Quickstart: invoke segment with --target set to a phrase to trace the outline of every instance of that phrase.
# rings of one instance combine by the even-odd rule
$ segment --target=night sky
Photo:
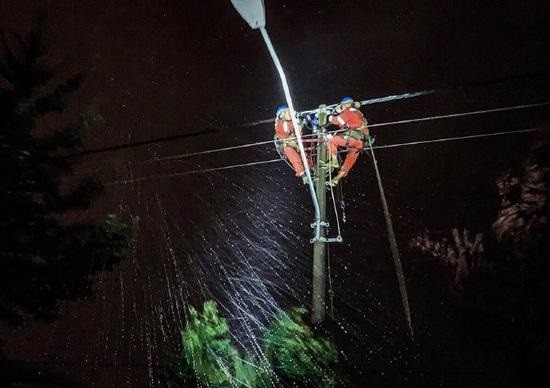
[[[310,303],[311,252],[309,223],[314,219],[309,195],[284,162],[168,178],[167,174],[277,158],[272,145],[158,162],[155,158],[273,139],[272,124],[245,126],[252,122],[270,118],[284,97],[279,79],[258,31],[251,30],[227,1],[133,1],[1,0],[0,27],[5,31],[28,32],[40,13],[46,17],[44,36],[49,48],[47,63],[56,64],[68,74],[80,69],[86,71],[86,82],[70,101],[69,117],[94,102],[105,120],[84,134],[88,151],[160,139],[145,145],[94,153],[77,159],[76,176],[98,172],[108,184],[106,194],[87,212],[91,217],[116,212],[137,228],[130,257],[112,271],[98,274],[91,299],[63,304],[62,318],[52,323],[30,322],[25,328],[8,329],[6,354],[63,374],[85,387],[155,387],[155,368],[177,345],[189,303],[196,306],[214,297],[243,347],[251,346],[243,321],[255,329],[270,316],[281,308]],[[343,229],[344,243],[330,248],[336,341],[351,369],[353,386],[428,386],[457,387],[512,386],[508,375],[487,361],[499,358],[483,345],[464,342],[463,325],[448,321],[448,308],[437,287],[424,264],[406,250],[408,240],[427,229],[445,233],[456,227],[479,231],[490,229],[498,207],[494,180],[507,168],[519,165],[540,134],[523,134],[380,150],[377,154],[402,253],[417,341],[412,345],[408,339],[371,161],[363,154],[345,183],[348,220]],[[550,101],[550,5],[545,1],[453,1],[443,0],[407,1],[266,1],[267,28],[286,71],[296,108],[302,110],[337,101],[344,95],[365,99],[424,90],[436,90],[428,96],[371,105],[362,108],[370,123],[374,123]],[[375,128],[376,145],[549,126],[548,106],[481,115]],[[55,125],[62,117],[47,117],[47,125]]]

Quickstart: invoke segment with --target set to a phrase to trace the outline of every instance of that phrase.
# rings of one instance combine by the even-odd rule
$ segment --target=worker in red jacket
[[[295,136],[293,123],[291,119],[291,114],[287,105],[280,105],[276,111],[275,130],[275,138],[283,142],[283,152],[294,169],[297,177],[301,177],[304,184],[308,183],[307,176],[300,155],[298,143]],[[310,156],[308,159],[309,165],[310,170],[313,164]]]
[[[338,173],[330,182],[330,186],[336,186],[342,177],[347,176],[350,170],[355,163],[369,136],[369,130],[367,126],[367,121],[361,112],[355,106],[359,105],[350,97],[344,97],[336,108],[337,116],[329,116],[329,121],[333,124],[337,125],[341,128],[329,139],[328,146],[330,155],[330,159],[328,163],[328,168],[337,168],[339,165],[337,155],[339,146],[347,150],[345,160]]]

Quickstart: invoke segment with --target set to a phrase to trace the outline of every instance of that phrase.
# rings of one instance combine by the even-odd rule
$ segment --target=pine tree
[[[60,189],[60,179],[71,172],[71,160],[66,156],[82,149],[80,132],[99,118],[98,114],[91,112],[82,115],[78,121],[66,128],[39,137],[36,132],[41,119],[47,114],[65,112],[67,96],[79,88],[84,80],[81,72],[60,83],[54,83],[55,71],[42,63],[45,52],[39,27],[24,38],[16,34],[8,36],[0,31],[3,46],[0,61],[0,164],[2,168],[0,191],[0,234],[3,242],[0,248],[0,319],[15,324],[23,324],[26,318],[50,319],[57,317],[61,300],[80,298],[89,294],[92,274],[97,271],[110,268],[124,256],[130,229],[113,215],[91,222],[67,223],[64,216],[76,210],[87,208],[103,187],[94,177],[82,178],[70,192]]]

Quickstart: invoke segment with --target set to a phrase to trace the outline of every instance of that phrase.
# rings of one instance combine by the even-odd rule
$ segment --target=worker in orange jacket
[[[304,184],[308,183],[307,176],[300,155],[298,143],[295,137],[295,131],[288,106],[283,104],[279,106],[276,112],[275,127],[275,138],[283,142],[283,151],[288,160],[291,164],[295,171],[295,175],[302,178]],[[313,164],[312,161],[311,156],[308,157],[309,168],[311,169]]]
[[[369,130],[367,126],[367,121],[359,109],[355,108],[358,104],[350,97],[344,97],[336,108],[337,116],[328,116],[331,123],[339,126],[340,130],[329,139],[328,144],[330,158],[327,168],[337,168],[339,165],[337,155],[339,147],[347,150],[345,160],[338,173],[330,182],[330,186],[336,186],[343,177],[347,176],[350,170],[358,159],[359,154],[362,150],[366,141],[369,137]]]

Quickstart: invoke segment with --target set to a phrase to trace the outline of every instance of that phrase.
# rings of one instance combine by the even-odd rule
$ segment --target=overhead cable
[[[369,128],[413,123],[437,120],[441,119],[462,117],[515,110],[546,106],[550,105],[550,101],[540,103],[526,104],[488,109],[440,115],[393,121],[379,123],[369,124]],[[220,148],[201,151],[189,153],[179,154],[151,159],[151,162],[155,162],[192,157],[207,154],[233,150],[253,147],[266,144],[273,144],[273,140],[269,140]],[[314,136],[314,134],[309,135],[303,135],[302,138]]]
[[[118,180],[108,183],[107,185],[127,184],[156,179],[163,179],[189,175],[203,173],[253,166],[274,163],[284,161],[280,158],[275,159],[265,160],[246,163],[203,169],[199,169],[169,174],[159,174],[138,178]],[[534,132],[544,130],[546,128],[530,128],[518,130],[497,132],[483,134],[459,136],[425,140],[374,146],[373,149],[384,149],[434,143],[438,143],[480,138]]]

